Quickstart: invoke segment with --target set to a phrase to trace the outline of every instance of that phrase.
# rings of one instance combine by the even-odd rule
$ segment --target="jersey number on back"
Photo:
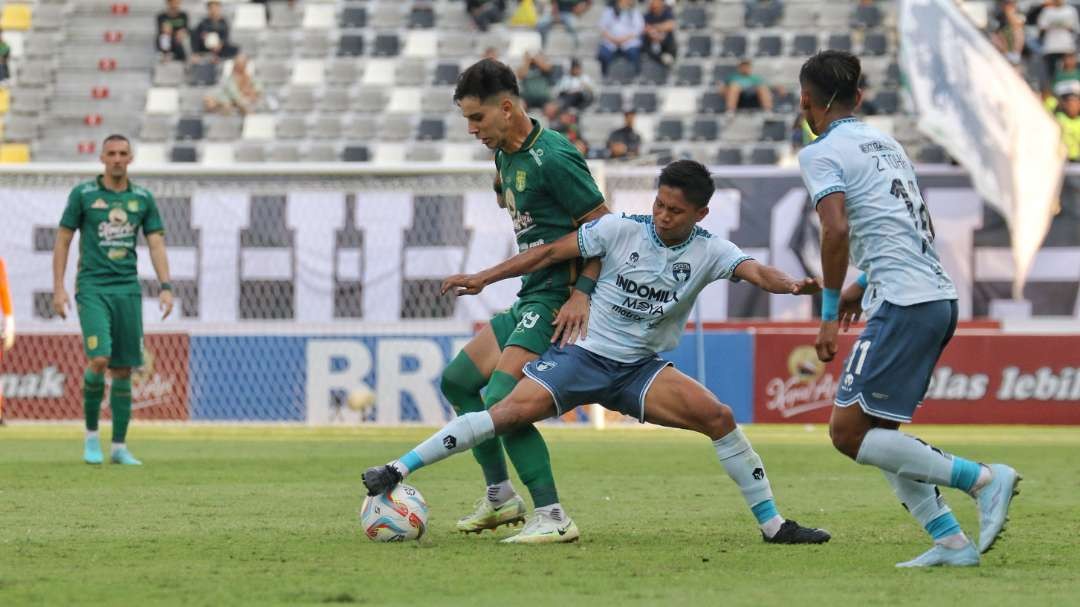
[[[916,229],[920,234],[922,242],[922,252],[926,253],[934,241],[935,235],[932,221],[928,210],[915,183],[909,181],[907,189],[901,179],[893,179],[890,194],[904,202]],[[909,193],[909,189],[917,197],[918,207],[916,210],[915,202]]]

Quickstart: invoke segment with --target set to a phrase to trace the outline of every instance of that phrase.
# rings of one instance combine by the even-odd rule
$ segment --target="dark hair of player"
[[[658,186],[667,186],[681,190],[686,200],[699,209],[707,206],[715,190],[715,185],[709,170],[702,164],[692,160],[685,159],[672,162],[662,169],[658,182]]]
[[[122,141],[126,143],[130,146],[130,142],[128,138],[121,134],[110,134],[103,140],[103,145],[111,141]]]
[[[835,104],[848,108],[854,108],[861,75],[861,64],[856,56],[848,52],[833,50],[826,50],[817,53],[809,58],[802,66],[799,77],[801,85],[809,90],[814,104],[824,106],[826,111]]]
[[[519,96],[519,88],[514,72],[506,65],[496,60],[490,59],[482,59],[462,72],[458,79],[453,98],[455,102],[468,97],[475,97],[482,101],[503,93],[509,94],[515,97]]]

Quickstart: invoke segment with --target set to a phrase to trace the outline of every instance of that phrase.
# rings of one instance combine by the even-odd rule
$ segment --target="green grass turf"
[[[746,432],[764,458],[782,514],[831,531],[835,538],[825,546],[765,546],[737,489],[723,472],[708,441],[692,433],[661,430],[546,430],[562,501],[583,532],[580,544],[532,547],[498,545],[511,531],[465,536],[454,532],[454,522],[482,493],[479,471],[470,455],[459,455],[410,477],[432,506],[429,535],[421,542],[374,544],[359,533],[360,471],[399,455],[430,433],[428,429],[354,429],[154,427],[136,425],[131,434],[131,450],[147,464],[142,469],[81,464],[81,430],[71,426],[19,426],[0,428],[0,605],[241,605],[353,603],[383,605],[620,605],[1059,605],[1080,603],[1080,524],[1076,513],[1080,487],[1080,428],[976,427],[912,427],[934,445],[972,458],[1012,463],[1025,476],[1006,536],[977,569],[900,571],[892,566],[928,548],[928,537],[899,505],[879,471],[852,463],[831,449],[823,426],[749,426]],[[949,489],[946,495],[969,534],[978,533],[974,501]]]

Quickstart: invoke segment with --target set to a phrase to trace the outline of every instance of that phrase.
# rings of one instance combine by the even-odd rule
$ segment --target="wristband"
[[[172,287],[171,283],[167,282],[161,282],[160,285],[160,290],[165,291],[172,291]]]
[[[824,288],[822,294],[822,300],[821,317],[823,321],[836,321],[838,318],[838,313],[840,290],[836,289]]]
[[[596,286],[596,281],[584,275],[580,275],[574,285],[574,288],[582,292],[587,295],[591,295],[594,291]]]
[[[862,273],[856,280],[857,284],[865,289],[868,285],[868,276],[866,273]]]

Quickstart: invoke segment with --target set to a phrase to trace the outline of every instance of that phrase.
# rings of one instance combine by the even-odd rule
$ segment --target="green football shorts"
[[[557,307],[553,307],[550,302],[538,301],[524,301],[518,300],[508,309],[493,316],[490,321],[495,336],[500,349],[504,349],[508,346],[518,346],[537,354],[543,354],[551,345],[551,338],[554,332],[553,322],[557,313]]]
[[[143,345],[142,299],[140,294],[88,294],[78,293],[75,298],[83,337],[83,346],[88,358],[103,357],[109,358],[109,368],[136,368],[143,365],[142,349]]]

